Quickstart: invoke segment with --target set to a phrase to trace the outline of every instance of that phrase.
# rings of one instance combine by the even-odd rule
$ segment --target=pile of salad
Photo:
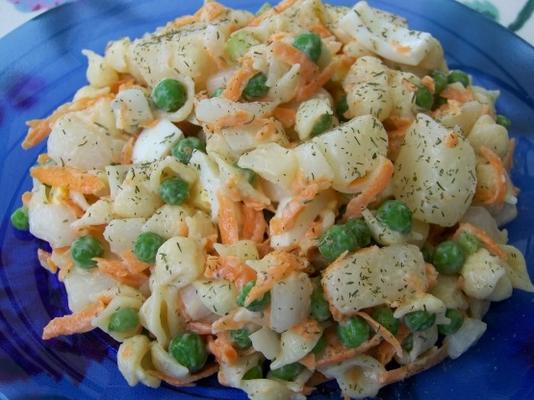
[[[182,16],[139,39],[123,38],[108,44],[103,56],[86,49],[88,84],[46,118],[32,121],[22,146],[29,149],[47,140],[47,148],[30,170],[34,187],[22,197],[23,206],[12,215],[12,225],[48,242],[52,251],[38,250],[39,263],[64,283],[71,313],[51,320],[43,329],[43,340],[100,329],[119,342],[118,367],[129,385],[189,385],[215,373],[222,385],[243,389],[251,399],[304,399],[320,383],[335,378],[344,396],[357,399],[376,395],[380,388],[465,353],[487,329],[483,318],[491,302],[509,298],[514,288],[534,292],[522,254],[507,242],[507,232],[499,227],[516,217],[517,190],[510,178],[515,142],[508,135],[509,120],[494,109],[498,92],[475,86],[465,72],[448,69],[440,43],[430,34],[409,29],[404,18],[373,8],[362,0],[351,8],[328,5],[318,0],[286,0],[276,6],[265,5],[255,14],[207,1],[194,15]]]

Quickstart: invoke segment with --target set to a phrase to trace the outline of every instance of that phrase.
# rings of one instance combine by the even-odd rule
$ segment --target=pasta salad
[[[120,343],[116,363],[128,384],[185,386],[216,373],[221,385],[242,389],[252,400],[304,399],[321,383],[335,378],[345,398],[360,399],[376,395],[383,386],[408,378],[449,358],[457,358],[478,341],[487,328],[483,318],[492,302],[510,297],[514,288],[534,292],[522,253],[507,243],[507,232],[500,227],[516,217],[517,190],[510,178],[515,142],[508,134],[509,120],[494,109],[499,92],[475,86],[466,72],[448,69],[440,43],[431,34],[410,29],[405,19],[359,1],[352,7],[333,6],[317,0],[285,0],[276,6],[265,5],[255,14],[208,1],[193,15],[181,16],[139,39],[123,38],[109,43],[102,55],[86,49],[88,84],[46,118],[28,121],[29,131],[21,146],[28,149],[47,141],[47,148],[30,170],[34,187],[22,197],[23,205],[10,216],[13,226],[49,243],[51,250],[38,250],[39,264],[65,284],[70,314],[52,319],[43,329],[43,340],[100,329]]]

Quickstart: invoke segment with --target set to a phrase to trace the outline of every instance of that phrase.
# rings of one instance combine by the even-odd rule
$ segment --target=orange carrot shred
[[[39,166],[31,169],[30,173],[32,177],[38,180],[42,183],[54,187],[64,187],[72,191],[76,191],[85,194],[100,195],[104,194],[106,190],[106,186],[104,182],[100,180],[97,176],[89,174],[75,168],[55,166]]]
[[[238,358],[238,353],[232,345],[230,341],[226,338],[224,334],[220,334],[214,341],[211,337],[208,340],[208,347],[210,351],[215,357],[218,361],[226,363],[231,364],[236,362]]]
[[[394,167],[392,161],[386,158],[382,158],[381,166],[377,166],[378,170],[372,181],[368,182],[368,185],[363,189],[361,193],[348,202],[344,218],[346,219],[360,216],[362,211],[366,208],[368,204],[372,202],[376,197],[379,194],[387,187],[390,182],[393,175]]]
[[[245,206],[241,209],[243,209],[243,218],[242,239],[251,240],[258,242],[262,242],[264,238],[264,234],[266,230],[267,226],[262,210],[256,210],[249,207]]]
[[[505,261],[507,260],[507,255],[505,251],[482,229],[475,226],[469,223],[461,223],[453,236],[456,239],[462,232],[466,232],[474,236],[479,239],[489,252]]]
[[[192,386],[194,382],[215,374],[219,369],[218,365],[214,363],[214,364],[205,367],[202,371],[192,374],[180,379],[173,377],[167,375],[159,371],[155,370],[147,370],[150,374],[160,379],[168,384],[173,386],[180,387]]]
[[[363,312],[357,312],[356,314],[367,321],[367,322],[375,332],[375,333],[379,335],[386,341],[391,344],[395,351],[398,356],[402,356],[403,350],[400,343],[396,337],[387,329],[369,315]]]
[[[292,108],[285,107],[279,106],[273,110],[273,116],[279,120],[285,128],[287,128],[292,127],[295,123],[296,116],[296,112],[297,111]]]
[[[226,195],[220,191],[217,193],[217,197],[219,204],[219,210],[218,214],[219,220],[218,224],[222,243],[225,244],[231,244],[237,242],[239,239],[239,235],[241,216],[241,208],[239,204],[233,201]]]
[[[114,279],[126,285],[135,287],[137,288],[143,285],[148,279],[146,275],[140,272],[130,272],[125,264],[120,260],[115,260],[100,258],[94,258],[100,271],[104,273]]]
[[[427,352],[426,355],[414,361],[399,368],[387,371],[383,373],[379,380],[380,384],[386,385],[403,380],[413,375],[428,369],[436,365],[448,357],[446,346],[442,346],[440,349],[434,348]]]
[[[98,302],[90,304],[80,311],[72,314],[61,317],[57,317],[53,319],[44,327],[42,337],[44,341],[58,336],[71,335],[71,334],[88,332],[94,328],[91,323],[92,319],[99,313],[104,310],[106,304],[101,299]]]
[[[505,199],[507,190],[507,172],[502,161],[498,155],[486,146],[481,146],[479,150],[481,154],[489,163],[494,170],[495,174],[495,184],[496,186],[493,192],[493,196],[486,197],[485,195],[481,195],[479,190],[478,196],[474,196],[477,200],[481,201],[485,204],[491,205],[493,204],[498,205],[502,205]]]
[[[246,283],[255,279],[256,277],[256,271],[250,267],[237,257],[231,256],[208,256],[208,260],[206,264],[206,268],[203,275],[208,278],[213,278],[224,279],[235,283],[238,288],[241,288]]]

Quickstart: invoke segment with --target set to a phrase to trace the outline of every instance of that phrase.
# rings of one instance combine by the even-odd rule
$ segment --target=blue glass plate
[[[86,60],[79,52],[85,47],[101,52],[108,41],[123,36],[137,37],[179,15],[193,13],[202,1],[157,0],[118,1],[96,0],[69,4],[47,13],[0,40],[0,235],[0,398],[19,399],[197,399],[201,398],[245,399],[240,391],[220,387],[214,378],[205,380],[196,387],[177,389],[164,385],[158,390],[141,387],[129,388],[115,366],[117,343],[98,331],[44,342],[40,339],[42,328],[51,318],[67,313],[65,292],[54,277],[37,264],[36,251],[43,243],[26,234],[15,232],[9,223],[9,215],[19,204],[21,194],[32,186],[27,171],[45,145],[24,153],[19,144],[26,133],[24,121],[49,115],[57,106],[67,101],[85,81]],[[534,248],[531,243],[534,221],[534,141],[533,133],[534,105],[534,49],[525,42],[487,19],[453,1],[443,0],[414,0],[410,1],[378,0],[370,4],[406,17],[415,29],[429,31],[443,43],[451,67],[460,68],[473,75],[476,83],[503,92],[498,102],[498,109],[513,120],[512,133],[518,142],[513,180],[522,189],[519,199],[519,218],[508,226],[511,243],[520,248],[532,263],[534,259]],[[477,345],[456,361],[447,361],[433,369],[382,391],[380,399],[430,399],[439,400],[472,399],[498,400],[507,399],[534,399],[534,296],[517,291],[511,299],[494,305],[486,318],[489,329]],[[340,398],[334,384],[326,384],[312,399],[329,399]],[[264,0],[234,0],[226,4],[255,11]],[[349,0],[332,2],[349,5]]]

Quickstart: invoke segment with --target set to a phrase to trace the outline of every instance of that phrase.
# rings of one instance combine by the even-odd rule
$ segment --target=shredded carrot
[[[256,137],[260,142],[263,141],[269,141],[276,133],[278,129],[278,127],[274,120],[269,118],[270,119],[265,119],[265,123],[263,127],[256,133]]]
[[[398,340],[391,332],[365,312],[358,312],[355,314],[362,318],[367,321],[367,322],[375,332],[375,333],[379,335],[386,341],[394,348],[396,353],[399,357],[402,356],[403,352],[400,342]]]
[[[506,170],[510,171],[513,165],[513,162],[514,154],[516,146],[516,142],[515,138],[509,139],[509,143],[508,150],[503,160],[503,164]]]
[[[137,85],[134,77],[128,74],[126,74],[118,80],[114,82],[109,86],[111,93],[118,93],[119,91],[127,89]]]
[[[303,269],[304,265],[301,259],[291,253],[279,250],[271,253],[277,261],[277,263],[268,267],[266,271],[263,271],[257,274],[256,284],[250,291],[245,300],[245,306],[260,298],[271,289],[279,281],[283,279],[293,271],[299,270]]]
[[[421,82],[424,86],[428,88],[431,93],[434,93],[435,91],[435,84],[434,79],[430,76],[429,75],[425,75],[421,80]]]
[[[223,362],[223,363],[232,364],[236,362],[239,356],[236,350],[232,345],[229,339],[227,339],[225,334],[221,333],[214,341],[210,336],[208,342],[208,347],[210,351],[220,363]]]
[[[393,358],[396,353],[396,350],[392,344],[386,341],[382,341],[374,350],[373,353],[373,357],[377,359],[384,366],[388,364]],[[410,335],[410,331],[406,326],[401,324],[398,331],[397,335],[395,336],[398,342],[400,343]]]
[[[263,211],[244,206],[242,209],[243,211],[243,218],[242,239],[246,239],[251,240],[257,242],[262,242],[264,239],[264,235],[267,228],[267,224],[264,217]]]
[[[280,234],[292,228],[296,222],[297,217],[302,211],[307,203],[315,198],[320,191],[325,189],[328,185],[328,182],[322,180],[318,180],[310,182],[297,178],[294,190],[298,192],[286,205],[282,211],[280,216],[272,218],[270,222],[270,233],[275,235]]]
[[[120,163],[123,165],[131,164],[132,162],[133,149],[136,138],[133,136],[126,141],[121,150],[120,157]]]
[[[394,169],[393,163],[389,159],[382,157],[381,163],[377,168],[376,173],[370,175],[368,183],[361,193],[349,201],[347,205],[344,218],[346,219],[360,216],[362,211],[390,184]]]
[[[489,163],[494,170],[495,174],[495,189],[493,190],[493,194],[484,192],[479,188],[475,196],[475,199],[480,201],[485,204],[490,205],[502,205],[505,199],[507,191],[507,174],[505,166],[499,156],[486,146],[481,146],[479,150],[481,154]]]
[[[252,61],[247,58],[243,62],[242,67],[235,72],[228,82],[226,87],[222,94],[222,96],[232,101],[238,101],[245,87],[248,82],[256,73],[252,66]]]
[[[133,253],[131,249],[127,250],[120,254],[124,264],[130,273],[135,274],[140,273],[149,269],[150,269],[151,265],[147,263],[140,261]]]
[[[30,202],[32,197],[32,193],[30,192],[24,192],[21,197],[22,202],[25,207],[28,207],[29,203]]]
[[[147,372],[156,377],[160,379],[168,384],[173,386],[180,387],[193,386],[193,383],[199,380],[203,379],[212,375],[216,373],[219,368],[217,364],[212,364],[205,367],[202,371],[192,374],[180,379],[173,377],[167,375],[157,370],[148,370]]]
[[[245,326],[248,322],[241,320],[235,320],[235,316],[239,309],[233,309],[229,314],[219,318],[212,324],[212,333],[218,333],[226,331],[239,329]]]
[[[459,142],[458,136],[454,131],[450,131],[445,140],[447,147],[452,148],[456,147],[457,146]]]
[[[174,28],[180,28],[184,26],[193,24],[198,21],[198,18],[193,15],[184,15],[182,16],[177,18],[169,24]]]
[[[268,17],[284,11],[290,7],[298,1],[296,0],[284,0],[274,7],[266,11],[260,15],[255,17],[249,22],[248,26],[257,26]]]
[[[203,6],[195,13],[195,16],[203,20],[212,21],[217,18],[227,10],[222,4],[215,2],[205,2]]]
[[[196,333],[200,335],[208,335],[212,334],[212,328],[211,330],[212,325],[211,323],[203,321],[190,321],[185,324],[187,325],[186,326],[187,330]]]
[[[254,280],[256,277],[256,271],[244,263],[240,258],[232,256],[208,256],[204,276],[208,278],[213,278],[224,279],[235,283],[238,288],[240,288],[248,282]]]
[[[406,135],[413,121],[412,119],[404,117],[392,116],[383,121],[383,123],[388,135],[388,158],[392,159],[396,159],[398,153]]]
[[[100,258],[94,258],[100,271],[104,273],[112,278],[117,281],[129,286],[132,286],[137,288],[143,285],[148,279],[147,275],[140,272],[131,273],[125,263],[120,260],[115,260]]]
[[[320,72],[316,77],[311,79],[304,85],[299,88],[295,100],[298,101],[303,101],[311,97],[332,78],[339,66],[339,64],[335,61],[333,61]]]
[[[100,300],[95,303],[90,304],[80,311],[72,314],[61,317],[57,317],[51,320],[43,329],[42,340],[48,340],[60,336],[68,335],[87,332],[95,328],[94,327],[91,322],[93,318],[105,308],[106,304],[103,300]]]
[[[376,346],[381,342],[381,338],[379,335],[375,335],[359,346],[355,348],[347,348],[341,343],[335,332],[328,332],[326,335],[327,345],[324,350],[324,351],[317,355],[316,360],[317,368],[322,368],[339,363],[354,357],[358,354],[364,353]]]
[[[72,213],[78,218],[82,217],[84,214],[84,210],[82,209],[69,198],[62,198],[61,200],[61,204],[62,204],[71,210]]]
[[[106,95],[94,98],[82,98],[74,102],[63,105],[56,109],[50,116],[45,119],[41,119],[31,120],[27,122],[29,128],[27,135],[22,143],[22,148],[27,149],[33,147],[40,143],[47,138],[51,131],[52,125],[64,115],[70,112],[79,111],[86,109],[93,105],[102,98],[112,98],[107,93]]]
[[[41,266],[50,272],[54,274],[58,271],[58,267],[51,259],[51,253],[45,251],[41,249],[37,249],[37,256]]]
[[[461,223],[458,228],[453,237],[456,239],[462,232],[466,232],[474,236],[479,239],[489,252],[505,261],[507,260],[507,255],[505,251],[482,229],[475,226],[469,223]]]
[[[218,132],[223,129],[227,128],[232,127],[242,126],[250,123],[256,118],[249,113],[243,110],[239,110],[233,114],[224,115],[218,119],[211,123],[207,124],[207,129],[213,132]]]
[[[472,89],[470,87],[461,89],[451,86],[447,86],[440,94],[440,96],[449,100],[454,100],[462,104],[474,100]]]
[[[279,106],[273,110],[273,116],[279,120],[285,128],[289,128],[293,126],[294,126],[296,117],[296,110],[292,108]]]
[[[219,218],[218,223],[222,244],[231,244],[239,241],[240,223],[242,219],[242,213],[240,205],[238,203],[234,202],[226,195],[220,191],[217,194],[217,199],[219,203],[218,219]]]
[[[310,31],[315,33],[319,35],[321,38],[325,38],[330,37],[335,35],[323,24],[319,23],[312,26],[311,25]]]
[[[106,186],[104,182],[100,180],[97,176],[89,174],[75,168],[55,166],[39,166],[31,169],[30,172],[31,176],[44,184],[54,187],[64,187],[69,190],[80,192],[84,194],[100,195],[104,194],[106,190]]]
[[[403,380],[418,373],[428,369],[436,365],[446,359],[448,355],[446,347],[445,345],[438,349],[434,347],[422,357],[414,361],[399,368],[384,372],[379,380],[381,385],[386,385]]]
[[[298,361],[301,364],[305,366],[308,370],[313,371],[316,369],[316,359],[315,354],[314,354],[310,352],[304,357]]]
[[[290,65],[300,64],[300,71],[299,75],[302,82],[308,83],[317,75],[319,70],[317,65],[304,53],[291,45],[280,41],[272,43],[273,54],[280,59]]]

